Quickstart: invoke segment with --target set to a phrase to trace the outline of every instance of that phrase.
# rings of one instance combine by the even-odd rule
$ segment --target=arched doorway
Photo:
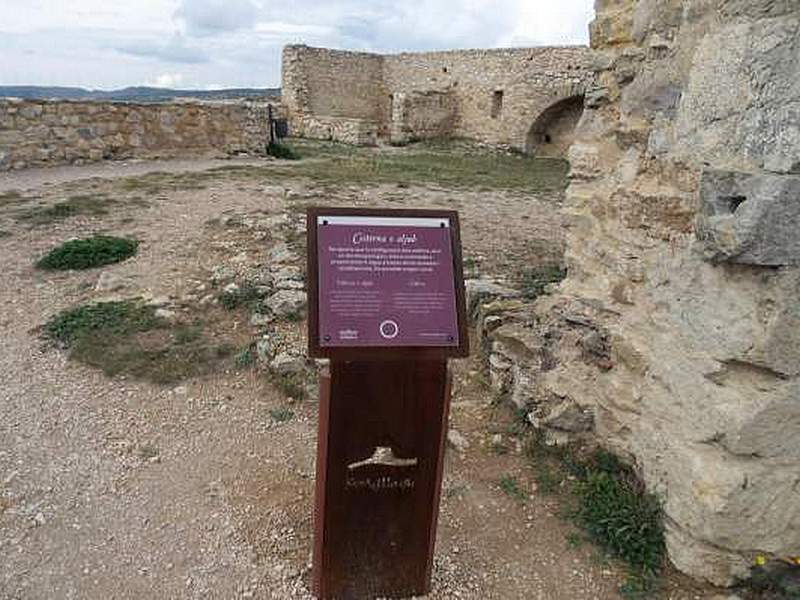
[[[526,153],[538,156],[545,156],[564,157],[574,138],[574,130],[583,112],[583,95],[577,95],[568,97],[558,101],[547,108],[539,115],[529,131],[525,147]]]

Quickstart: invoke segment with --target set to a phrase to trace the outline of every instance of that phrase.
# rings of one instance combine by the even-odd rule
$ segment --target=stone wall
[[[439,138],[452,136],[456,130],[458,115],[457,100],[454,94],[448,91],[414,91],[410,92],[398,92],[392,95],[392,110],[390,124],[390,138],[392,142],[402,143],[414,140]]]
[[[287,45],[283,55],[283,96],[295,134],[317,137],[320,132],[307,129],[308,120],[360,119],[376,138],[399,136],[394,142],[442,134],[461,136],[488,143],[512,146],[524,150],[533,124],[547,108],[565,98],[581,97],[592,76],[588,68],[591,62],[589,49],[584,47],[553,47],[408,53],[387,56]],[[337,140],[335,127],[322,133]]]
[[[250,102],[148,104],[0,99],[0,170],[37,166],[134,157],[159,157],[206,153],[227,154],[242,152],[263,153],[268,134],[267,119],[267,104]],[[276,106],[276,116],[281,111]]]
[[[282,100],[287,109],[293,135],[318,139],[330,139],[360,144],[375,143],[382,123],[386,120],[389,109],[389,100],[383,89],[383,58],[378,55],[363,53],[312,48],[305,46],[288,46],[283,49],[282,68]]]
[[[582,95],[588,78],[589,50],[584,47],[539,47],[533,48],[451,51],[423,53],[407,53],[386,56],[384,70],[385,86],[389,94],[431,91],[447,92],[454,96],[457,115],[453,134],[487,143],[512,146],[524,150],[531,126],[545,109],[563,98]]]
[[[800,302],[800,6],[793,0],[597,0],[597,18],[591,28],[597,86],[587,92],[585,109],[569,152],[571,169],[566,205],[568,224],[568,277],[555,294],[530,307],[508,298],[484,309],[480,328],[491,353],[492,383],[530,411],[530,420],[555,443],[578,437],[594,438],[636,464],[647,486],[664,500],[669,558],[680,570],[722,585],[747,574],[758,553],[782,560],[800,555]]]

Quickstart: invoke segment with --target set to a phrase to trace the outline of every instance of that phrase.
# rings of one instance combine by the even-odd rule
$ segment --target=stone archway
[[[564,157],[573,141],[575,128],[583,112],[583,93],[563,98],[552,104],[539,114],[528,132],[525,147],[526,153],[538,156],[545,156]]]

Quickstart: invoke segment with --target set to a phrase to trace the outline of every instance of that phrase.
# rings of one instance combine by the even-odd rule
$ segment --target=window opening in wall
[[[497,90],[493,92],[491,115],[491,118],[498,118],[502,111],[503,106],[504,92],[501,90]]]
[[[551,143],[552,141],[550,134],[545,134],[544,137],[544,142],[547,143]]]
[[[446,74],[447,72],[448,74],[448,67],[444,66],[443,68],[442,66],[442,72]]]

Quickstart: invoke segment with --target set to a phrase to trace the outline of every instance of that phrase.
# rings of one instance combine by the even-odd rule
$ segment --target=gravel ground
[[[16,206],[0,206],[0,253],[0,550],[0,598],[255,598],[308,599],[316,423],[315,402],[293,402],[272,386],[261,370],[223,371],[168,387],[103,374],[66,359],[64,353],[42,344],[35,329],[59,310],[100,297],[93,289],[100,272],[41,273],[31,266],[40,255],[64,239],[100,231],[135,236],[143,242],[137,258],[103,269],[129,282],[124,294],[181,297],[221,263],[266,260],[265,240],[227,241],[207,223],[235,214],[280,215],[309,203],[403,206],[456,206],[461,212],[466,257],[474,257],[484,272],[509,272],[540,260],[540,252],[559,254],[561,229],[556,200],[499,192],[459,192],[413,187],[400,193],[391,187],[323,189],[301,180],[262,181],[221,177],[199,189],[178,189],[147,195],[147,205],[122,203],[106,216],[79,216],[36,228],[14,220]],[[556,501],[535,491],[532,472],[511,437],[500,435],[510,451],[499,455],[490,440],[509,418],[491,405],[488,393],[469,373],[477,368],[477,358],[454,362],[456,375],[451,424],[470,442],[463,453],[448,449],[432,598],[618,599],[621,567],[600,559],[588,544],[574,549],[565,541],[572,528],[560,518]],[[218,160],[123,163],[24,171],[1,176],[0,190],[23,190],[45,206],[73,193],[108,194],[123,200],[135,193],[122,191],[116,178],[137,176],[150,171],[187,172],[218,166]],[[496,485],[503,475],[515,475],[529,496],[524,502],[508,496]],[[669,598],[705,598],[704,593],[679,582]],[[295,418],[277,424],[270,411],[289,405]],[[250,328],[244,320],[230,326]]]

